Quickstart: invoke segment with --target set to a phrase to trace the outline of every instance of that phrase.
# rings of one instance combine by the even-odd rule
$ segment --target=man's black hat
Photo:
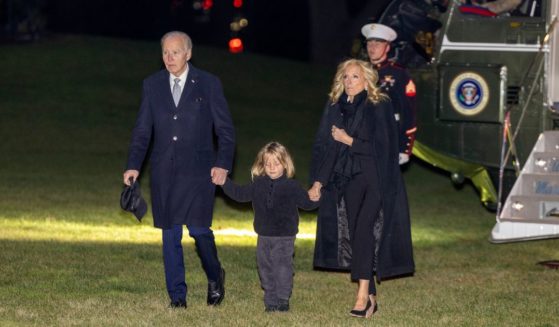
[[[141,220],[147,211],[147,205],[146,201],[142,198],[140,190],[139,182],[133,181],[130,186],[125,186],[121,194],[120,203],[122,209],[130,212],[134,214],[137,219],[141,222]]]

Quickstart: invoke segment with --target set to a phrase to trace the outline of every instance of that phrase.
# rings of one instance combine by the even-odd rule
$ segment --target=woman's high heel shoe
[[[350,313],[351,316],[363,318],[369,318],[378,310],[378,306],[375,300],[374,306],[369,298],[366,306],[364,310],[351,310]]]

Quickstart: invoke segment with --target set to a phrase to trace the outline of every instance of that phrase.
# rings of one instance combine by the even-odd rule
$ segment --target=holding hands
[[[225,183],[228,171],[228,170],[218,167],[213,167],[211,170],[211,174],[212,182],[216,185],[222,185]]]
[[[345,144],[349,146],[351,146],[353,142],[353,138],[347,134],[347,132],[343,129],[338,128],[334,125],[332,125],[331,134],[334,140]]]
[[[314,183],[310,189],[309,188],[308,193],[310,200],[315,202],[320,200],[321,195],[321,191],[322,185],[319,181],[315,182]]]

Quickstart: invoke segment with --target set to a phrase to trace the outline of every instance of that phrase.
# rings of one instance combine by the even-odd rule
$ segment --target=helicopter
[[[416,85],[417,117],[418,128],[413,153],[415,157],[448,172],[453,182],[460,185],[468,178],[478,191],[484,207],[496,211],[497,223],[490,236],[490,241],[495,243],[559,237],[559,33],[558,28],[559,2],[550,0],[524,0],[513,10],[499,14],[467,1],[408,0],[391,2],[378,21],[397,30],[398,39],[393,42],[393,56],[401,64],[408,67]]]

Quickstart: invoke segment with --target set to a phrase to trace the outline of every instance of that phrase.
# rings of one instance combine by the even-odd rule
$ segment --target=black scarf
[[[348,102],[348,96],[344,93],[340,98],[338,102],[340,109],[340,115],[339,120],[335,123],[336,127],[344,129],[349,136],[354,137],[364,121],[364,110],[367,99],[367,93],[365,90],[354,96],[353,102]],[[332,174],[331,181],[338,191],[340,197],[343,193],[347,184],[352,177],[361,172],[361,168],[359,163],[353,156],[348,145],[336,141],[337,149],[337,158],[334,167],[334,173]]]

